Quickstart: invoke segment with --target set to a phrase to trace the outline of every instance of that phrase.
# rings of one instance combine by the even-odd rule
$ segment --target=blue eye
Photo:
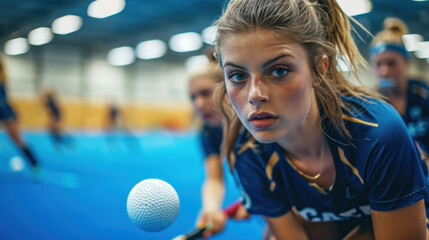
[[[271,74],[276,77],[283,77],[287,75],[289,71],[287,69],[281,68],[277,68],[273,70]]]
[[[235,82],[240,82],[244,80],[245,78],[246,80],[246,75],[241,73],[236,73],[232,74],[230,78]]]

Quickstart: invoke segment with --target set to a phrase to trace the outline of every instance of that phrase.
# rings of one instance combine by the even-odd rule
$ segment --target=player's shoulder
[[[408,85],[411,86],[417,86],[427,89],[429,89],[429,87],[426,81],[418,79],[412,79],[408,80]]]
[[[362,125],[371,126],[375,126],[381,123],[386,120],[389,121],[389,118],[394,120],[401,119],[400,115],[398,113],[391,105],[384,101],[379,99],[366,97],[361,98],[352,96],[343,96],[345,103],[348,106],[348,110],[343,111],[343,120],[358,123]]]
[[[409,80],[408,83],[409,93],[413,95],[416,95],[424,99],[428,99],[429,95],[429,87],[425,81],[419,80],[411,79],[413,80]]]
[[[349,107],[349,110],[343,112],[342,116],[346,126],[353,136],[353,135],[361,137],[371,137],[390,135],[390,133],[395,134],[395,131],[407,130],[403,122],[402,118],[392,106],[383,100],[372,98],[360,98],[352,96],[343,96],[344,100]],[[368,134],[370,136],[361,136],[364,134]]]

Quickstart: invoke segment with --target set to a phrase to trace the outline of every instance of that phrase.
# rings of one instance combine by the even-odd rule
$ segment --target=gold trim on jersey
[[[428,93],[426,89],[421,87],[417,85],[413,85],[411,90],[412,92],[413,93],[418,95],[425,99],[427,99],[428,95]]]
[[[276,185],[274,181],[272,181],[270,186],[270,190],[273,191],[274,191],[275,187],[275,185]]]
[[[274,166],[276,165],[280,158],[279,157],[278,153],[275,151],[274,151],[269,160],[266,167],[266,174],[268,178],[271,182],[270,186],[270,190],[273,191],[275,187],[275,183],[272,179],[272,174]]]
[[[321,193],[323,194],[327,194],[328,192],[332,190],[333,184],[327,189],[328,188],[324,188],[320,186],[316,183],[309,183],[307,184],[313,187]]]
[[[237,153],[237,155],[239,155],[243,153],[243,152],[249,148],[256,148],[257,146],[255,139],[252,136],[247,142],[243,144]]]
[[[349,162],[345,156],[344,151],[339,147],[338,146],[338,151],[341,161],[343,162],[352,169],[352,172],[358,177],[362,184],[364,184],[364,182],[359,173],[357,169],[358,168],[356,168]]]
[[[359,119],[349,116],[345,115],[342,115],[342,118],[349,121],[358,123],[374,127],[378,127],[378,124],[377,123],[373,123],[369,122]]]
[[[274,165],[278,162],[279,158],[278,154],[276,153],[278,152],[273,152],[273,153],[270,158],[267,164],[266,169],[266,174],[269,179],[272,180],[272,173]]]

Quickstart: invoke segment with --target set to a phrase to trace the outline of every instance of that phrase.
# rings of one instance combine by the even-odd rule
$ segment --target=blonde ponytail
[[[355,43],[355,42],[350,33],[353,30],[350,24],[349,18],[351,20],[368,33],[369,33],[364,27],[353,18],[347,16],[345,12],[342,10],[337,1],[333,0],[318,0],[318,2],[322,7],[326,13],[326,17],[328,20],[328,25],[326,33],[327,33],[327,40],[331,42],[337,49],[340,56],[347,56],[350,61],[351,69],[357,69],[359,63],[362,67],[369,67],[365,59],[364,59]]]
[[[383,27],[384,25],[384,30],[378,33],[374,38],[372,42],[372,46],[382,43],[391,43],[396,44],[403,45],[403,43],[402,36],[409,33],[408,29],[405,23],[399,19],[397,18],[387,18],[384,20]]]

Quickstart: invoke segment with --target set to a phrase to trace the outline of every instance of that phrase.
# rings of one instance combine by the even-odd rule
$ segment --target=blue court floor
[[[164,131],[139,132],[131,136],[120,133],[107,134],[98,132],[74,132],[70,134],[71,138],[70,145],[55,146],[46,132],[23,132],[28,144],[40,161],[43,168],[40,181],[34,181],[26,163],[3,130],[0,134],[0,239],[12,240],[37,239],[47,240],[96,239],[127,239],[164,240],[173,238],[192,229],[201,206],[200,188],[204,178],[203,159],[199,146],[197,134],[192,132],[181,133]],[[126,209],[126,203],[129,192],[136,183],[148,178],[158,178],[170,183],[176,190],[180,199],[180,210],[177,219],[169,228],[157,233],[144,232],[133,225],[129,220]],[[256,240],[261,238],[264,223],[261,217],[256,216],[246,221],[229,221],[226,231],[209,239],[235,239]],[[227,187],[226,204],[234,201],[240,196],[228,171],[226,181]]]

